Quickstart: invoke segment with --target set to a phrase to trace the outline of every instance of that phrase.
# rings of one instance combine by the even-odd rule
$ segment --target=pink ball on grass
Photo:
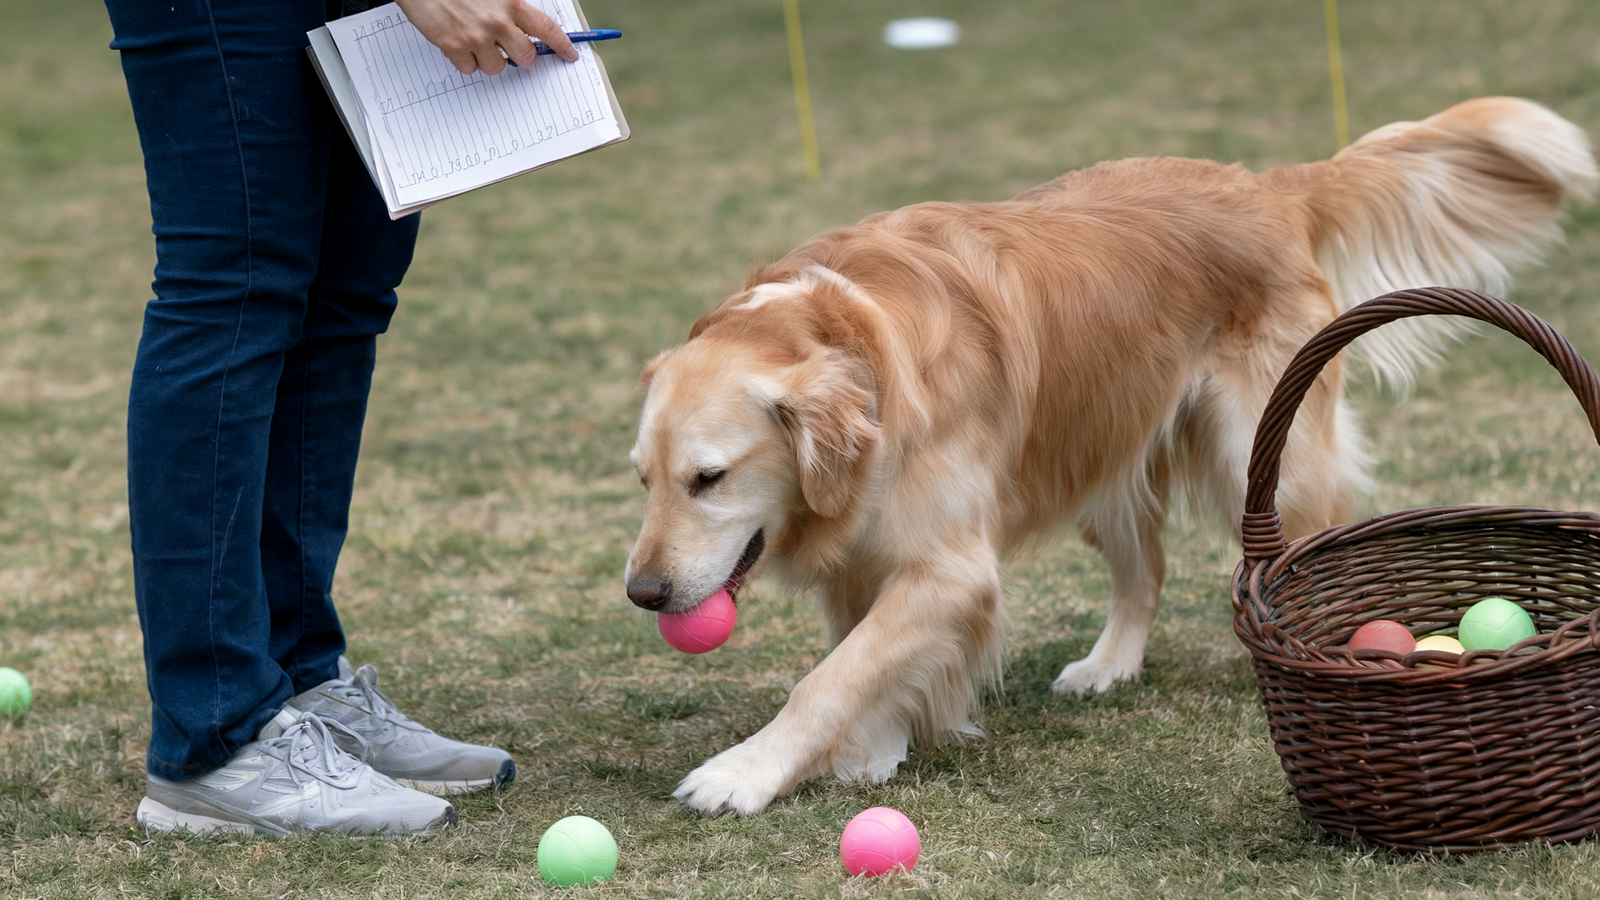
[[[872,807],[858,814],[845,827],[840,842],[841,861],[851,876],[879,876],[897,870],[911,871],[920,856],[920,838],[914,824],[901,812],[887,807]]]
[[[668,644],[684,653],[701,654],[720,647],[731,635],[736,623],[737,611],[730,593],[726,590],[719,590],[694,608],[684,613],[663,613],[658,616],[658,629]]]

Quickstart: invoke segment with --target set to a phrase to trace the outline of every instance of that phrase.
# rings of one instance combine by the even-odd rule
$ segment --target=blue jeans
[[[392,222],[305,57],[306,31],[325,22],[324,0],[106,0],[144,153],[157,253],[154,283],[132,376],[128,418],[129,501],[135,585],[153,713],[147,767],[155,775],[179,781],[218,768],[294,695],[334,676],[345,638],[329,592],[344,537],[378,334],[386,330],[417,236],[417,216]]]

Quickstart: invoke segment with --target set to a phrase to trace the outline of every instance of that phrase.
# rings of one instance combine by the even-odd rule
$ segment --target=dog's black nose
[[[657,610],[665,606],[670,597],[671,589],[670,583],[659,579],[640,578],[627,581],[626,592],[628,597],[636,606],[648,610]]]

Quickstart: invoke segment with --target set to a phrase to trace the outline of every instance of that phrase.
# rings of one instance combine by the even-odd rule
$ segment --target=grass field
[[[30,675],[37,706],[21,727],[0,725],[0,897],[545,897],[533,853],[543,828],[577,811],[607,822],[623,849],[615,880],[569,893],[581,897],[1588,897],[1600,893],[1600,848],[1594,841],[1443,860],[1397,857],[1324,836],[1301,819],[1270,744],[1249,665],[1231,630],[1226,589],[1238,549],[1213,533],[1173,525],[1168,584],[1144,679],[1100,698],[1057,699],[1047,685],[1062,664],[1087,652],[1102,621],[1106,574],[1095,556],[1068,538],[1014,564],[1005,692],[986,712],[988,740],[915,751],[892,783],[871,789],[819,779],[751,820],[690,818],[668,799],[683,773],[762,726],[825,648],[810,600],[762,582],[746,593],[740,627],[727,648],[693,659],[669,650],[621,593],[620,575],[642,500],[628,463],[640,362],[674,342],[753,265],[773,259],[816,231],[918,199],[995,199],[1104,157],[1167,154],[1211,157],[1262,167],[1319,158],[1336,150],[1319,2],[808,0],[802,6],[824,178],[805,181],[779,0],[586,0],[590,22],[626,32],[603,53],[635,134],[632,141],[430,209],[394,327],[383,340],[353,518],[337,590],[355,661],[377,663],[391,697],[448,735],[509,748],[522,775],[509,792],[460,802],[461,828],[433,839],[382,842],[149,838],[131,828],[150,728],[128,556],[123,450],[126,385],[154,258],[138,146],[103,8],[92,0],[7,0],[0,8],[0,662]],[[1406,399],[1357,387],[1382,481],[1370,511],[1477,501],[1592,510],[1600,496],[1596,448],[1575,403],[1533,352],[1500,335],[1468,340]],[[1586,0],[1346,0],[1341,9],[1353,133],[1483,94],[1508,92],[1544,102],[1600,137],[1600,5]],[[1600,209],[1571,209],[1569,241],[1512,294],[1600,360]],[[848,880],[837,862],[837,836],[851,814],[878,803],[905,810],[923,833],[924,855],[914,874],[868,882]],[[877,40],[886,20],[916,14],[949,14],[965,27],[959,51],[900,53]]]

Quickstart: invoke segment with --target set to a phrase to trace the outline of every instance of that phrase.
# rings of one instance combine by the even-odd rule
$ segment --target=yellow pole
[[[1341,149],[1349,144],[1349,130],[1344,77],[1340,45],[1337,9],[1337,0],[1324,0],[1325,19],[1337,138]]]
[[[793,83],[802,141],[805,166],[808,180],[815,181],[821,177],[820,163],[812,117],[801,30],[798,0],[784,0],[786,25]]]

